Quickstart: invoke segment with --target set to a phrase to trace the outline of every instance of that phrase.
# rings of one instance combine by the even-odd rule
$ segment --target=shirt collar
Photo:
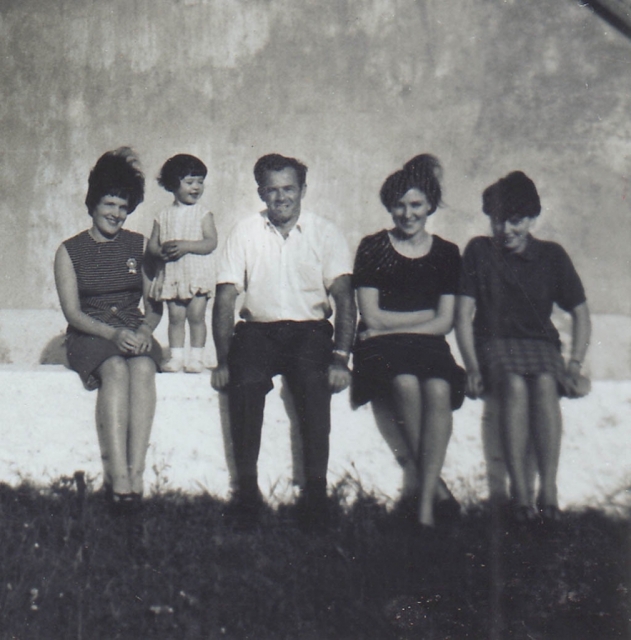
[[[519,253],[515,253],[503,248],[497,248],[503,256],[509,256],[529,262],[536,261],[539,255],[539,249],[540,243],[533,236],[529,234],[527,244],[524,250]]]
[[[539,244],[533,236],[529,234],[527,244],[524,250],[520,253],[516,254],[517,256],[526,261],[532,262],[537,260],[539,251]]]
[[[305,230],[305,225],[308,226],[311,215],[308,211],[301,210],[298,220],[295,225],[289,233],[291,234],[294,230],[298,231],[302,234]],[[268,217],[266,209],[260,212],[264,223],[265,227],[277,233],[279,233],[275,226],[271,222]]]

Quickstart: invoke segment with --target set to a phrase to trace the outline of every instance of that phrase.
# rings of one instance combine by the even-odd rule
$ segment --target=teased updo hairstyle
[[[421,154],[408,161],[402,169],[390,175],[386,180],[380,190],[380,197],[383,204],[388,211],[392,210],[403,196],[411,189],[417,189],[424,193],[431,207],[428,215],[433,214],[441,202],[442,194],[440,183],[442,176],[442,168],[437,158],[429,154]]]
[[[205,178],[207,174],[207,166],[198,158],[188,154],[178,154],[168,159],[162,167],[157,181],[160,186],[173,193],[180,187],[180,181],[188,176]]]
[[[493,218],[504,221],[514,218],[522,219],[526,217],[533,218],[539,216],[541,209],[540,199],[534,182],[522,171],[516,171],[510,173],[485,189],[482,196],[482,209],[485,214]]]
[[[288,168],[294,169],[296,173],[299,185],[302,189],[306,182],[307,166],[295,158],[283,156],[279,154],[268,154],[258,159],[254,167],[254,176],[260,191],[265,185],[266,173],[281,171]]]
[[[104,196],[115,196],[125,199],[128,204],[128,214],[131,214],[144,199],[144,176],[140,168],[139,161],[134,151],[129,147],[121,147],[115,150],[106,152],[97,161],[90,173],[88,181],[88,189],[85,200],[88,212],[91,216],[100,201]]]

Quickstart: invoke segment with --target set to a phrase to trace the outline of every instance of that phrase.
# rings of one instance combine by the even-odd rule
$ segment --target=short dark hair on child
[[[431,207],[428,215],[434,214],[441,201],[442,195],[440,180],[442,173],[442,168],[437,158],[429,154],[421,154],[413,158],[404,165],[403,169],[391,174],[382,185],[380,192],[381,201],[388,211],[391,211],[408,190],[415,188],[424,193]]]
[[[100,157],[90,173],[88,181],[88,189],[85,200],[89,215],[91,215],[100,201],[105,196],[115,196],[127,200],[128,206],[128,211],[130,215],[144,199],[144,176],[140,168],[139,161],[134,151],[129,147],[121,147],[115,150],[107,152]]]
[[[207,166],[198,158],[188,154],[177,154],[166,161],[162,167],[158,179],[158,184],[170,192],[175,192],[180,186],[180,181],[188,176],[200,176],[205,178],[207,174]]]
[[[510,173],[485,189],[482,195],[482,211],[487,215],[504,221],[513,218],[533,218],[539,216],[541,209],[540,198],[534,183],[523,171],[515,171]]]
[[[295,158],[283,156],[279,154],[268,154],[258,159],[254,167],[254,176],[259,189],[264,186],[267,172],[275,172],[290,168],[295,170],[300,187],[304,186],[306,182],[306,175],[308,170],[307,166]]]

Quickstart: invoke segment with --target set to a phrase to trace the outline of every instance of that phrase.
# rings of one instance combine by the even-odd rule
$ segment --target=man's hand
[[[229,369],[227,364],[220,364],[212,370],[211,375],[211,387],[217,391],[224,391],[228,387],[229,381]]]
[[[346,365],[338,362],[334,362],[329,366],[328,373],[328,381],[332,393],[338,393],[345,389],[350,385],[351,379],[351,373]]]

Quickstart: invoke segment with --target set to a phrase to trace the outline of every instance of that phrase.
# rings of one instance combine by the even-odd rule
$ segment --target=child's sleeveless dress
[[[215,268],[213,254],[206,255],[186,254],[177,261],[161,263],[149,293],[150,297],[156,300],[189,300],[199,294],[210,296],[215,288]],[[160,212],[155,219],[160,227],[159,241],[162,244],[170,240],[189,240],[194,241],[203,240],[202,221],[209,211],[203,204],[184,205],[176,201]]]

